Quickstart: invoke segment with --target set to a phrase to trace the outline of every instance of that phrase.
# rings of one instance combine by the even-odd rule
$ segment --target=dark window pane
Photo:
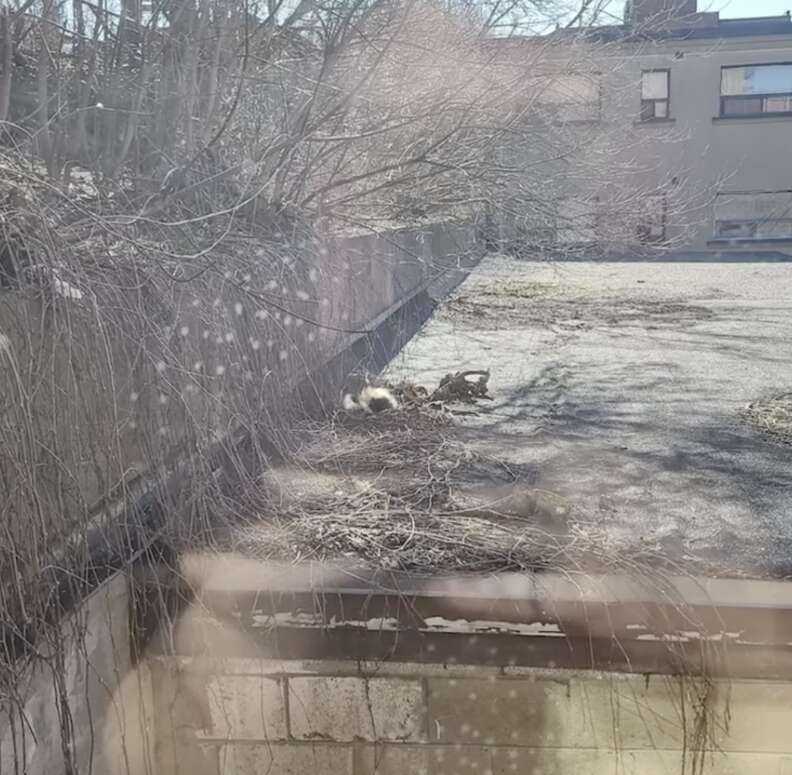
[[[762,113],[762,98],[750,98],[746,99],[736,98],[727,98],[723,99],[723,113],[726,115],[743,115],[758,114]]]
[[[765,98],[765,112],[788,112],[792,111],[792,96],[775,96]]]
[[[762,239],[787,239],[792,238],[792,219],[786,218],[778,218],[762,221],[757,225],[756,237]]]
[[[640,219],[637,229],[639,240],[646,243],[655,243],[665,241],[665,236],[666,208],[667,204],[664,196],[650,196],[644,201],[643,208],[644,211]]]
[[[756,228],[756,223],[751,222],[716,221],[716,236],[727,238],[751,238],[755,236]]]
[[[648,121],[656,119],[664,119],[669,117],[669,104],[668,100],[642,100],[640,117],[642,121]]]

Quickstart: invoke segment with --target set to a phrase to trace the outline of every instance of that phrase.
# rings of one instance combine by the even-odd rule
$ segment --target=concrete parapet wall
[[[267,255],[260,262],[220,265],[191,282],[174,283],[163,299],[162,288],[124,287],[120,280],[94,281],[80,299],[48,298],[35,289],[0,290],[0,390],[7,444],[0,452],[0,498],[17,518],[8,521],[13,535],[35,509],[37,521],[50,526],[48,540],[79,527],[103,499],[116,498],[128,483],[150,472],[160,476],[176,459],[203,458],[208,449],[236,427],[259,428],[271,426],[280,396],[290,396],[294,386],[371,331],[372,325],[398,308],[436,278],[439,283],[477,254],[473,227],[440,224],[387,234],[332,237],[300,259]],[[245,282],[255,283],[264,291],[247,289]],[[24,494],[35,488],[35,504]]]

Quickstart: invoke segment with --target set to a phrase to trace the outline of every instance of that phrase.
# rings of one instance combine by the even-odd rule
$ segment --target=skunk
[[[379,387],[366,386],[354,397],[350,394],[344,395],[343,402],[343,407],[347,412],[358,411],[363,411],[371,413],[380,412],[389,409],[394,409],[398,408],[398,403],[392,393],[387,388]]]

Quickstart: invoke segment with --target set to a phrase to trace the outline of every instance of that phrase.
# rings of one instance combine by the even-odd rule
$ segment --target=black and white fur
[[[343,407],[347,412],[362,411],[369,413],[375,413],[391,409],[398,409],[398,403],[391,391],[383,387],[378,387],[366,386],[355,396],[348,394],[344,395],[343,402]]]

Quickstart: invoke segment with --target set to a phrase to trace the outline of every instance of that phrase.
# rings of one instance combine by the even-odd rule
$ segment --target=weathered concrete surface
[[[219,675],[210,679],[207,686],[207,694],[212,724],[208,732],[210,737],[225,738],[271,740],[283,739],[287,736],[284,688],[281,682],[266,678],[256,678],[248,676],[231,676]]]
[[[15,695],[5,691],[0,704],[0,773],[38,775],[67,772],[99,775],[147,775],[151,770],[151,751],[154,745],[153,702],[149,671],[145,664],[133,666],[130,648],[130,628],[128,579],[120,572],[94,592],[62,625],[63,635],[55,648],[43,641],[14,689]]]
[[[479,416],[459,418],[477,432],[478,443],[533,469],[537,484],[572,499],[582,520],[606,531],[607,541],[615,547],[635,546],[677,561],[685,571],[697,557],[709,571],[754,575],[792,575],[792,446],[769,440],[741,421],[740,411],[755,398],[792,389],[792,264],[759,262],[727,263],[654,262],[545,264],[492,257],[485,261],[390,367],[390,376],[434,384],[445,373],[467,368],[492,368],[493,403],[479,406]]]
[[[289,689],[292,735],[299,739],[330,739],[340,741],[364,740],[419,741],[425,728],[422,685],[417,681],[372,679],[365,681],[361,678],[349,677],[300,677],[290,680]],[[339,706],[356,712],[338,714]]]
[[[263,678],[287,684],[290,698],[286,708],[288,735],[285,739],[250,738],[247,730],[232,731],[226,738],[183,739],[177,767],[159,757],[154,770],[165,775],[202,775],[270,773],[277,775],[311,772],[321,775],[452,775],[464,772],[563,775],[570,773],[649,775],[695,772],[710,775],[788,775],[792,770],[792,748],[788,733],[792,712],[792,686],[787,682],[695,679],[689,676],[666,677],[520,668],[497,669],[470,665],[435,665],[408,663],[303,662],[296,660],[163,660],[156,665],[158,708],[173,707],[174,680],[183,687],[187,675],[196,691],[189,703],[206,702],[206,679],[247,678],[254,688]],[[421,735],[396,736],[391,722],[379,729],[383,711],[395,719],[420,716]],[[266,689],[259,699],[262,708],[283,712],[281,702]],[[183,767],[200,747],[205,751],[204,767]],[[168,735],[165,718],[158,718],[157,731]],[[239,695],[240,709],[247,707],[248,697]],[[298,694],[305,702],[304,709],[295,701]]]

